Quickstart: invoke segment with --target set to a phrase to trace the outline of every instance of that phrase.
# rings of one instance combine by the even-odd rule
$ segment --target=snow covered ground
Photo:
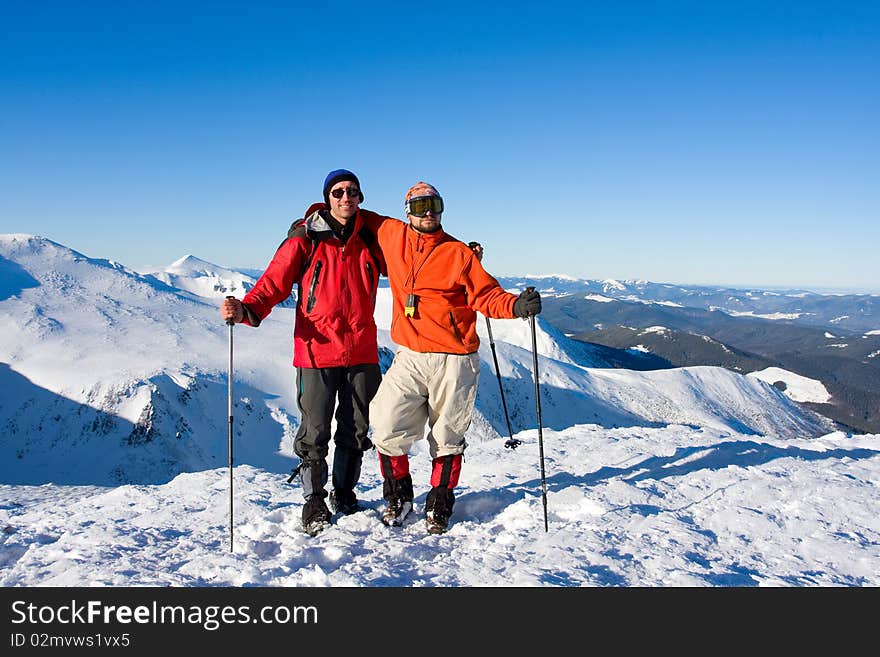
[[[0,564],[3,586],[123,586],[877,586],[880,582],[880,524],[876,512],[880,451],[875,437],[850,438],[838,433],[811,440],[783,440],[684,427],[606,429],[588,424],[544,433],[549,531],[544,531],[536,430],[516,435],[525,442],[513,453],[497,438],[469,449],[451,528],[444,536],[427,535],[423,519],[417,513],[400,529],[380,524],[381,483],[375,458],[367,458],[360,492],[369,509],[337,520],[334,526],[312,539],[299,530],[301,497],[279,474],[246,465],[235,468],[235,551],[229,552],[227,471],[223,468],[183,474],[164,485],[84,486],[1,486],[0,505],[4,539]],[[421,450],[412,460],[418,511],[427,491],[429,456]]]
[[[514,452],[503,447],[507,432],[485,322],[480,318],[482,370],[477,405],[451,527],[444,536],[427,535],[420,513],[427,490],[429,455],[420,443],[412,456],[417,511],[401,529],[380,524],[381,483],[374,451],[367,455],[359,493],[368,508],[311,539],[300,532],[301,491],[284,480],[294,464],[290,441],[299,421],[292,393],[292,309],[278,307],[260,328],[235,327],[235,385],[234,552],[229,550],[226,390],[227,330],[216,309],[235,272],[184,258],[210,286],[133,272],[115,262],[94,260],[43,238],[3,234],[0,241],[0,383],[0,583],[4,586],[551,586],[877,586],[880,582],[880,521],[875,510],[880,472],[880,436],[845,434],[765,381],[710,367],[641,372],[611,369],[592,350],[537,321],[549,531],[544,529],[529,329],[522,320],[491,320],[513,431],[525,443]],[[395,348],[388,336],[390,297],[381,289],[376,311],[385,363]]]
[[[784,391],[787,396],[796,401],[801,402],[827,403],[831,401],[831,396],[821,381],[802,376],[784,369],[776,367],[769,367],[762,370],[750,373],[747,375],[772,384],[780,382],[784,385]]]

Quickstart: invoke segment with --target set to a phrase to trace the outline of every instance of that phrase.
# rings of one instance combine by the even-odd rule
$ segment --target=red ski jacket
[[[374,315],[378,279],[383,266],[377,248],[375,255],[366,242],[360,211],[356,216],[353,231],[344,246],[316,208],[324,206],[316,204],[310,207],[302,224],[292,226],[287,238],[279,247],[264,273],[242,301],[245,307],[245,323],[257,327],[275,306],[289,297],[295,283],[298,287],[294,334],[294,366],[310,368],[344,367],[378,363],[377,330]]]

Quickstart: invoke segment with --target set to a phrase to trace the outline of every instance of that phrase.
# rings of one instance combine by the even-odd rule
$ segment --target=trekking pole
[[[539,446],[540,466],[544,520],[545,533],[548,531],[547,502],[547,491],[545,474],[541,409],[539,379],[537,352],[535,318],[535,314],[529,314],[528,318],[530,323],[533,360],[533,367],[535,383],[536,408],[537,416]],[[535,288],[531,286],[526,289],[531,293]]]
[[[505,441],[505,448],[515,449],[522,441],[513,438],[509,415],[502,383],[495,345],[490,322],[489,317],[486,315],[486,324],[497,377],[509,436],[509,440]],[[472,250],[481,263],[484,251],[482,245],[476,241],[472,241],[467,244]]]
[[[509,440],[505,442],[504,447],[514,449],[521,444],[522,441],[513,438],[509,415],[502,383],[495,345],[492,332],[490,320],[486,315],[486,324],[497,378],[509,436]]]
[[[234,320],[231,318],[226,321],[228,328],[228,341],[229,345],[228,366],[228,457],[229,479],[229,529],[230,533],[229,538],[230,542],[229,549],[233,553],[234,528],[233,530],[233,472],[233,334]],[[227,296],[226,299],[234,299],[234,296]]]

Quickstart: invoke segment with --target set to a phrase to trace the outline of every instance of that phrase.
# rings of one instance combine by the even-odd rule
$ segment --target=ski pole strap
[[[303,467],[304,461],[301,461],[292,471],[292,472],[286,481],[286,483],[292,483],[296,478],[299,473]]]

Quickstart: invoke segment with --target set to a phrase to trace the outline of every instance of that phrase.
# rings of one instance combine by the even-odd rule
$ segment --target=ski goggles
[[[433,214],[439,214],[443,212],[444,206],[442,198],[438,196],[425,196],[421,197],[412,198],[405,203],[405,210],[407,214],[419,217],[424,217],[429,211]]]
[[[343,189],[334,189],[328,193],[336,199],[341,199],[345,194],[350,198],[354,198],[359,197],[361,191],[357,188],[350,187]]]

